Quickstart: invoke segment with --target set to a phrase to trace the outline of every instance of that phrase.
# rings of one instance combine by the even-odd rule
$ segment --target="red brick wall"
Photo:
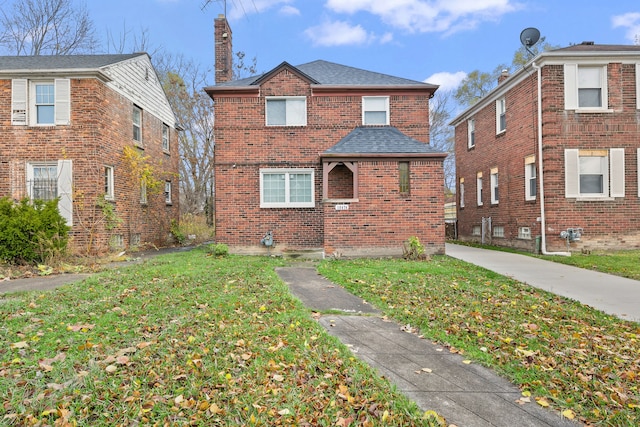
[[[333,230],[328,230],[323,219],[327,213],[332,213],[333,204],[325,208],[322,201],[322,167],[319,155],[338,142],[362,122],[361,104],[364,93],[313,94],[309,83],[290,70],[284,68],[261,85],[258,93],[244,96],[215,94],[216,182],[216,240],[231,246],[233,251],[267,251],[258,243],[267,231],[272,231],[277,250],[322,249],[325,241]],[[420,191],[423,166],[416,166],[416,193],[412,203],[403,200],[402,207],[413,220],[421,222],[420,226],[398,222],[396,214],[379,218],[375,229],[385,233],[388,245],[398,248],[399,235],[403,240],[410,229],[431,240],[422,242],[441,251],[444,246],[444,231],[442,218],[443,192],[442,161],[434,161],[438,166],[429,165],[430,191]],[[296,167],[315,168],[315,208],[280,209],[260,208],[259,168],[285,168]],[[390,124],[413,138],[428,142],[428,94],[404,95],[390,94]],[[265,127],[265,96],[307,96],[307,127]],[[366,191],[367,185],[384,186],[385,175],[392,174],[395,183],[388,191],[397,191],[397,162],[384,163],[377,174],[370,175],[366,168],[360,171],[360,191]],[[366,202],[351,203],[352,212],[381,208],[371,202],[372,198],[363,192]],[[386,205],[382,212],[390,213],[400,209],[395,196],[389,193],[393,201],[381,196],[379,203]],[[376,239],[366,238],[357,243],[362,246],[374,245]],[[437,189],[438,196],[431,194],[431,187]],[[422,201],[420,197],[428,197],[428,202]],[[436,210],[430,203],[439,204]],[[327,219],[327,225],[335,223]],[[428,233],[422,229],[435,230]]]
[[[168,243],[170,219],[179,219],[178,146],[176,131],[171,129],[171,154],[162,153],[162,123],[154,116],[143,111],[144,154],[148,155],[161,180],[170,179],[173,184],[173,205],[166,206],[163,194],[149,194],[149,204],[145,207],[139,206],[139,185],[134,185],[126,172],[128,168],[122,158],[124,146],[132,145],[131,102],[94,79],[71,79],[71,124],[67,126],[36,127],[11,125],[11,80],[0,80],[0,161],[3,171],[0,176],[0,196],[10,196],[16,198],[26,196],[25,163],[69,159],[73,161],[73,195],[74,225],[71,232],[73,249],[78,252],[102,252],[108,249],[109,240],[112,234],[122,235],[125,247],[129,246],[133,234],[140,234],[141,242],[164,246]],[[103,169],[105,165],[113,166],[115,173],[115,206],[117,215],[123,222],[115,230],[106,230],[103,223],[101,211],[95,208],[96,198],[104,192],[104,180]]]
[[[600,113],[579,113],[564,110],[564,73],[562,65],[547,65],[542,68],[543,114],[542,120],[544,148],[543,154],[547,247],[548,251],[563,251],[567,248],[565,240],[559,237],[561,231],[571,227],[584,227],[582,241],[571,244],[571,250],[606,248],[623,248],[640,247],[640,223],[637,219],[640,203],[638,198],[636,149],[640,146],[640,124],[637,117],[635,89],[635,64],[608,64],[608,105],[612,112]],[[536,201],[525,201],[524,157],[537,154],[537,74],[533,74],[506,93],[507,113],[507,131],[500,135],[495,136],[495,104],[491,103],[476,114],[476,147],[467,149],[467,122],[461,123],[455,128],[458,187],[461,176],[465,182],[465,207],[461,208],[458,193],[458,232],[462,240],[480,240],[479,236],[471,236],[473,226],[480,225],[483,217],[491,217],[493,226],[504,226],[506,237],[489,239],[494,244],[534,250],[535,240],[517,239],[518,227],[531,227],[532,238],[541,234],[539,192]],[[568,148],[593,149],[625,148],[626,192],[625,197],[604,201],[583,201],[565,197],[564,151]],[[499,169],[500,200],[498,205],[490,205],[490,170],[493,166]],[[484,206],[476,206],[476,172],[483,172]]]

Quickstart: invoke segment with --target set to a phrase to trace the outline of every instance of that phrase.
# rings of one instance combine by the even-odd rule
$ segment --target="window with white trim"
[[[362,121],[363,125],[389,125],[389,96],[364,96],[362,99]]]
[[[474,225],[472,228],[472,235],[475,236],[480,236],[481,234],[481,226],[479,225]]]
[[[625,197],[625,179],[624,148],[613,148],[608,150],[593,150],[565,149],[565,198],[602,198]]]
[[[300,208],[315,207],[314,176],[314,169],[260,169],[260,207],[265,208]]]
[[[494,167],[491,171],[490,177],[491,195],[491,204],[498,204],[499,202],[499,180],[498,169]]]
[[[505,98],[501,98],[496,101],[496,133],[498,134],[504,132],[506,129],[506,102]]]
[[[608,107],[607,96],[608,98],[607,81],[607,65],[590,65],[564,64],[564,82],[565,110],[606,110]]]
[[[169,126],[163,123],[162,128],[162,147],[163,151],[168,152],[170,151],[170,130]]]
[[[73,225],[72,187],[73,183],[72,172],[72,160],[61,160],[50,162],[36,162],[28,163],[26,173],[27,193],[30,199],[48,201],[58,199],[58,209],[61,215],[69,226]]]
[[[293,97],[266,97],[266,126],[307,126],[306,96],[295,96]]]
[[[535,161],[535,155],[525,157],[525,200],[535,200],[537,192],[537,173]]]
[[[147,189],[147,184],[145,180],[143,178],[140,183],[140,203],[144,205],[148,204]]]
[[[68,125],[70,121],[70,79],[35,80],[19,79],[13,79],[11,95],[11,119],[13,125],[47,126],[60,125]]]
[[[492,230],[492,236],[495,237],[499,237],[503,238],[505,237],[504,230],[504,226],[494,226]]]
[[[464,208],[465,206],[465,193],[464,178],[460,178],[459,188],[460,202],[460,208]]]
[[[165,181],[165,186],[164,190],[165,198],[165,203],[167,204],[171,204],[172,202],[172,185],[171,181]]]
[[[481,206],[483,205],[482,196],[482,191],[483,181],[482,172],[478,172],[477,175],[476,181],[477,193],[477,206]]]
[[[471,148],[475,147],[475,118],[474,120],[473,118],[468,120],[467,124],[468,136],[468,148]]]
[[[106,200],[114,200],[114,166],[104,166],[104,186],[105,196],[104,196]]]
[[[133,140],[138,142],[142,142],[142,109],[135,105],[133,105],[132,110],[132,124]]]
[[[521,239],[531,239],[531,228],[529,227],[519,227],[518,230],[518,238]]]

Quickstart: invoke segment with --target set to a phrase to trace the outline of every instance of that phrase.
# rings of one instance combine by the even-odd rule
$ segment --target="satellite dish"
[[[529,48],[535,45],[539,41],[540,37],[540,31],[535,28],[531,27],[523,30],[520,35],[520,40],[522,44],[529,53],[533,55],[533,52]]]

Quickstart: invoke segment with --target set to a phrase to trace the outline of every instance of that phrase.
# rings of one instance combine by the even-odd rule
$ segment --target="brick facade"
[[[79,253],[97,254],[112,249],[120,249],[149,244],[164,246],[171,242],[170,223],[179,219],[178,150],[178,138],[173,124],[169,123],[170,151],[165,153],[162,148],[163,121],[144,109],[142,116],[142,143],[140,153],[147,157],[159,181],[172,181],[172,204],[165,204],[164,185],[155,193],[149,191],[147,205],[140,204],[140,187],[136,179],[131,176],[131,167],[123,158],[124,146],[133,147],[132,115],[133,101],[108,87],[106,83],[97,78],[70,78],[70,124],[46,126],[17,126],[11,124],[11,95],[12,79],[0,78],[0,197],[8,196],[16,200],[27,197],[26,170],[28,164],[71,159],[73,178],[72,194],[73,202],[73,225],[70,233],[72,250]],[[102,212],[95,204],[105,192],[104,166],[114,167],[114,200],[110,201],[121,223],[110,230],[105,225]]]
[[[593,49],[593,57],[585,63],[602,65],[606,71],[607,111],[581,111],[565,108],[565,63],[583,63],[570,48],[541,55],[535,62],[541,65],[541,127],[545,222],[546,250],[560,252],[599,249],[628,249],[640,247],[640,222],[637,217],[640,207],[638,184],[638,149],[640,145],[640,126],[636,86],[638,81],[636,64],[640,62],[640,47],[629,54],[628,47],[577,46],[577,50]],[[538,72],[529,64],[526,70],[521,70],[502,83],[483,100],[454,120],[458,191],[458,233],[461,240],[482,241],[482,235],[473,234],[474,228],[482,230],[482,219],[491,218],[491,228],[504,227],[504,236],[485,235],[485,242],[533,251],[539,249],[542,223],[538,137]],[[624,196],[606,197],[571,197],[566,190],[565,149],[576,149],[608,154],[610,149],[624,149]],[[537,182],[536,200],[525,200],[525,157],[536,156]],[[506,131],[496,135],[496,99],[506,99]],[[490,198],[490,173],[497,168],[499,178],[499,203],[492,204]],[[561,231],[578,227],[584,229],[580,240],[568,241],[560,236]],[[468,148],[468,119],[475,119],[475,147]],[[476,201],[478,172],[483,174],[483,205],[478,206]],[[460,204],[460,179],[464,181],[464,208]],[[530,229],[530,237],[519,236],[521,226]],[[609,184],[613,186],[612,167],[609,163]],[[620,49],[627,52],[621,58]]]

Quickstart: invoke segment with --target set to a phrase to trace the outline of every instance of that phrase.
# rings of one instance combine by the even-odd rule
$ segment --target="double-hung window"
[[[292,97],[266,97],[266,126],[307,126],[306,96],[294,96]]]
[[[315,206],[314,191],[314,169],[260,169],[260,206],[263,208],[306,208]]]
[[[498,134],[506,131],[506,102],[505,98],[501,98],[496,101],[496,133]]]
[[[363,125],[389,125],[389,96],[366,96],[362,98],[362,119]]]
[[[50,201],[58,199],[58,210],[61,216],[65,218],[67,225],[72,226],[73,213],[72,190],[72,160],[60,160],[51,162],[38,162],[28,163],[26,173],[27,194],[31,199],[36,200]]]
[[[165,198],[165,203],[168,205],[172,204],[172,186],[171,181],[165,181],[165,186],[164,190]]]
[[[483,204],[482,196],[483,176],[482,172],[478,172],[477,175],[476,181],[477,197],[477,206],[482,206]]]
[[[468,131],[468,148],[472,148],[475,147],[475,119],[469,119],[467,123]]]
[[[498,169],[494,167],[491,171],[490,177],[491,191],[491,204],[498,204],[499,202],[499,178]]]
[[[606,110],[608,107],[607,96],[608,98],[607,81],[607,65],[590,65],[564,64],[564,83],[565,109],[570,110]]]
[[[608,150],[591,150],[565,149],[565,198],[602,198],[625,197],[625,179],[624,148],[613,148]]]
[[[133,140],[142,143],[142,111],[139,107],[134,105],[132,109],[132,122]]]
[[[11,94],[11,119],[13,125],[45,126],[66,125],[70,124],[70,79],[40,80],[13,79]]]
[[[170,150],[170,130],[168,125],[164,124],[162,126],[162,148],[164,152],[169,152]]]
[[[114,166],[104,166],[104,196],[106,200],[114,200]]]
[[[535,200],[537,192],[537,177],[535,160],[535,156],[532,155],[525,158],[525,200]]]
[[[459,187],[459,198],[460,208],[464,208],[465,206],[465,191],[464,178],[460,178]]]

